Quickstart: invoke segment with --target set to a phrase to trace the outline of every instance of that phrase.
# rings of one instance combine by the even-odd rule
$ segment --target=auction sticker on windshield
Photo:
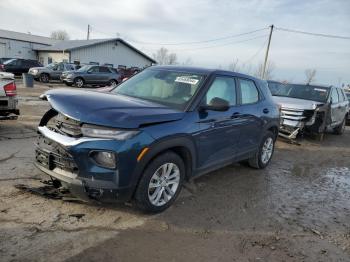
[[[197,84],[199,80],[197,79],[192,78],[187,76],[180,76],[176,78],[175,81],[176,82],[184,83],[188,84],[195,85]]]
[[[326,92],[328,91],[326,89],[314,88],[315,91]]]

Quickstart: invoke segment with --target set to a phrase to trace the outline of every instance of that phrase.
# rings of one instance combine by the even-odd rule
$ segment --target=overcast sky
[[[177,43],[201,41],[234,35],[267,27],[272,24],[278,27],[328,34],[350,36],[350,0],[319,0],[315,1],[291,0],[234,0],[191,0],[164,1],[160,0],[118,0],[108,1],[86,0],[82,1],[72,0],[49,1],[45,0],[0,0],[1,29],[30,33],[49,37],[51,30],[65,29],[72,39],[86,39],[87,24],[92,26],[91,38],[106,38],[119,36],[151,56],[160,47],[159,43]],[[317,69],[316,82],[326,84],[350,83],[350,40],[331,39],[290,33],[277,30],[273,33],[269,60],[276,66],[273,72],[274,79],[301,82],[305,80],[304,70],[309,69]],[[256,66],[263,61],[268,35],[268,29],[251,34],[219,41],[197,44],[175,45],[164,46],[177,54],[180,62],[191,59],[194,66],[217,67],[226,68],[236,58],[247,68],[251,67],[251,74],[255,71]]]

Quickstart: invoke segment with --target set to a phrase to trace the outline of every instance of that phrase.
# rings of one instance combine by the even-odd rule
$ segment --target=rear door
[[[347,99],[343,90],[339,88],[336,88],[338,92],[339,100],[339,118],[340,124],[343,121],[348,110],[348,103]]]
[[[56,67],[54,67],[51,73],[51,78],[55,80],[59,80],[61,75],[65,68],[64,69],[64,64],[62,63],[58,63]]]
[[[341,122],[341,105],[339,97],[339,95],[336,88],[333,87],[331,91],[331,125],[334,126],[339,125]]]
[[[243,156],[252,152],[256,150],[260,143],[261,139],[263,124],[263,117],[269,113],[269,109],[264,107],[261,102],[263,98],[261,92],[254,81],[250,79],[241,78],[237,78],[238,85],[239,89],[239,103],[240,105],[237,109],[236,114],[240,121],[240,126],[241,130],[240,135],[237,146],[238,150],[237,155]]]

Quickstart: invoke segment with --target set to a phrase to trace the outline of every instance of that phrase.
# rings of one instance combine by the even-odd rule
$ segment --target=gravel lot
[[[0,123],[0,261],[213,261],[350,261],[350,129],[348,128],[343,136],[328,134],[323,142],[305,139],[297,146],[278,141],[272,164],[264,170],[255,170],[236,164],[206,175],[187,185],[174,205],[162,214],[146,216],[129,205],[110,206],[97,203],[79,203],[52,199],[19,190],[13,186],[19,184],[39,186],[43,175],[33,167],[33,151],[36,134],[35,127],[48,106],[46,102],[38,100],[38,95],[51,88],[60,88],[59,84],[45,85],[36,84],[35,89],[24,88],[18,82],[21,116],[17,121],[4,121]]]

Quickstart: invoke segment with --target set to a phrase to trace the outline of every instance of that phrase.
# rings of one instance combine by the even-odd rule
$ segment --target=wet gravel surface
[[[350,128],[341,136],[327,134],[323,143],[308,139],[301,141],[301,145],[292,145],[279,141],[273,160],[270,166],[264,170],[254,170],[242,165],[235,164],[204,176],[187,185],[172,208],[159,215],[146,215],[139,212],[131,206],[120,205],[112,206],[95,203],[81,203],[50,199],[23,191],[13,187],[17,184],[39,186],[42,175],[33,166],[33,151],[36,133],[34,126],[41,112],[48,105],[36,103],[35,92],[42,92],[45,88],[33,90],[20,101],[20,108],[25,108],[25,117],[17,121],[0,121],[0,261],[190,261],[350,261]]]

